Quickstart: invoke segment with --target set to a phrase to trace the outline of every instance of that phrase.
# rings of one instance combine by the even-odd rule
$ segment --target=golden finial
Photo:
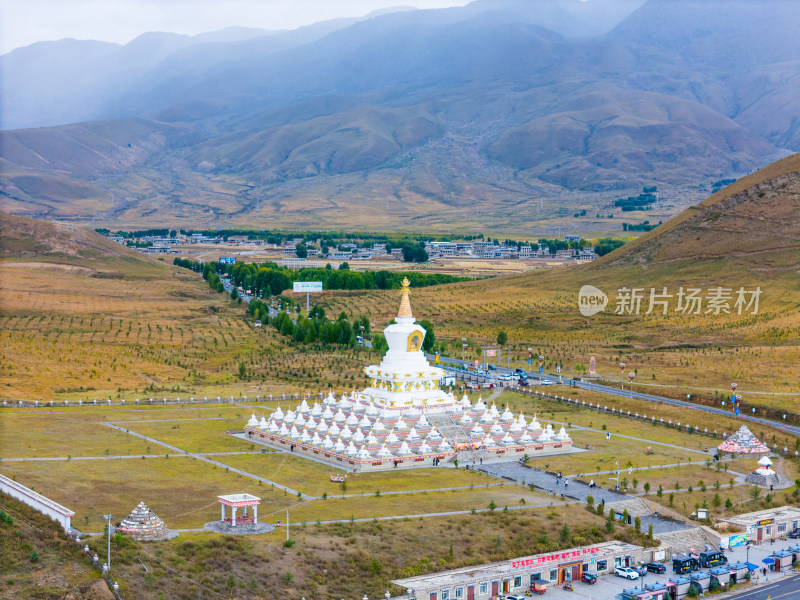
[[[400,306],[398,313],[398,317],[413,317],[409,299],[409,294],[410,282],[406,276],[401,283],[402,287],[402,296]]]

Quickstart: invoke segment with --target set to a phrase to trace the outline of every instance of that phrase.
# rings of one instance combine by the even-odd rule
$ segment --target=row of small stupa
[[[501,413],[493,403],[489,408],[481,398],[473,405],[465,395],[449,414],[459,431],[453,439],[447,440],[418,408],[410,407],[399,416],[379,409],[373,404],[344,396],[338,401],[331,392],[320,404],[316,402],[311,407],[305,399],[296,407],[285,412],[280,407],[268,417],[251,415],[245,430],[262,435],[279,438],[290,444],[309,446],[333,453],[361,460],[435,454],[451,454],[457,448],[467,446],[488,448],[518,446],[532,447],[547,445],[571,444],[571,440],[563,427],[556,433],[550,424],[543,428],[535,416],[529,422],[522,413],[516,416],[507,408]]]

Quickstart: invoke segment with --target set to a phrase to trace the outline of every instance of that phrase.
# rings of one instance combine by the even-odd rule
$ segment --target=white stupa
[[[384,335],[389,347],[380,365],[372,365],[365,368],[365,372],[370,380],[370,385],[360,394],[377,406],[398,416],[416,404],[426,413],[443,413],[457,402],[452,394],[439,389],[439,382],[445,374],[443,369],[430,365],[421,349],[426,331],[414,321],[409,298],[409,282],[406,277],[402,283],[402,297],[400,307],[395,322],[384,329]]]

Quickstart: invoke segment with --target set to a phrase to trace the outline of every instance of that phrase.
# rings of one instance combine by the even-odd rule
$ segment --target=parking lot
[[[612,575],[599,577],[597,583],[590,585],[579,581],[574,583],[574,591],[563,590],[560,586],[549,586],[545,595],[552,600],[565,600],[579,598],[593,600],[612,600],[624,589],[629,589],[635,587],[641,587],[645,584],[659,582],[666,583],[669,579],[677,577],[672,571],[671,561],[664,564],[668,568],[666,573],[660,575],[649,573],[642,579],[631,581]],[[751,547],[749,551],[749,561],[754,564],[763,565],[762,560],[770,555],[774,551],[787,548],[795,544],[797,540],[778,541],[774,545],[766,544]],[[745,562],[748,557],[745,547],[738,547],[725,554],[729,562]],[[773,583],[784,579],[787,575],[769,571],[766,578],[758,571],[753,580],[763,584],[767,580]],[[793,571],[789,571],[788,575],[794,575]]]

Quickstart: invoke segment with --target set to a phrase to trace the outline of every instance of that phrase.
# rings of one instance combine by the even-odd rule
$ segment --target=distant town
[[[97,230],[114,241],[137,249],[146,254],[181,254],[191,246],[217,246],[221,249],[250,249],[273,255],[285,266],[324,266],[326,261],[360,261],[373,259],[392,260],[421,263],[450,258],[471,259],[509,259],[530,260],[541,259],[585,262],[593,260],[624,244],[628,240],[613,238],[585,239],[580,235],[566,235],[561,239],[540,239],[536,241],[525,241],[490,239],[455,240],[445,239],[365,241],[359,236],[336,238],[310,237],[286,237],[253,233],[227,234],[223,232],[187,232],[165,229],[157,230],[112,233],[106,230]]]

